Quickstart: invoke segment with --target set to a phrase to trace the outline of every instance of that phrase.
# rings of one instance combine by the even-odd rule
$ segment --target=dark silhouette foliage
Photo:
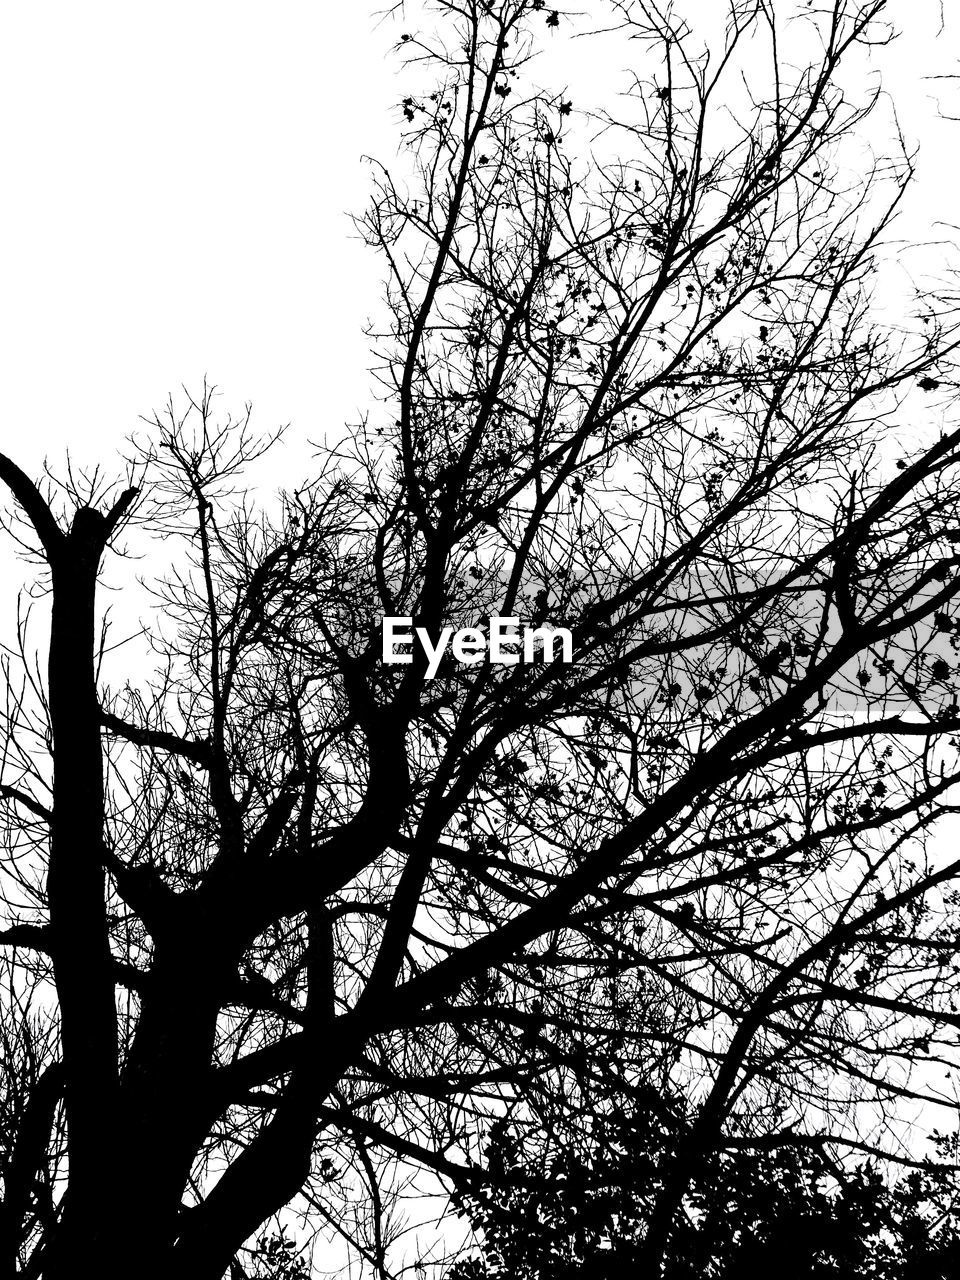
[[[952,1211],[955,1192],[951,1177],[933,1168],[912,1170],[891,1185],[871,1162],[842,1167],[811,1148],[784,1146],[768,1151],[749,1149],[716,1151],[702,1161],[691,1183],[661,1271],[668,1280],[733,1280],[750,1275],[775,1275],[794,1280],[949,1280],[960,1268],[960,1237]],[[493,1127],[486,1155],[486,1181],[456,1197],[457,1206],[478,1233],[483,1249],[451,1266],[448,1280],[612,1280],[644,1274],[644,1244],[652,1209],[690,1120],[683,1107],[652,1096],[631,1118],[597,1119],[580,1141],[544,1142],[536,1154],[502,1123]]]

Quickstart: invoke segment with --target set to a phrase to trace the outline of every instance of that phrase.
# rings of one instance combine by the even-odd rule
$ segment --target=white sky
[[[224,389],[224,405],[252,400],[262,425],[292,421],[301,440],[349,420],[365,402],[366,349],[360,326],[377,301],[376,262],[354,237],[345,212],[363,209],[367,178],[363,153],[391,159],[399,135],[393,105],[401,92],[387,53],[388,31],[378,27],[366,0],[331,5],[315,0],[168,0],[164,4],[109,0],[0,0],[0,162],[0,447],[31,468],[70,447],[81,460],[108,462],[127,432],[182,382],[197,388],[205,372]],[[960,21],[938,36],[939,0],[894,0],[904,35],[894,53],[883,56],[908,132],[925,131],[932,115],[930,93],[937,89],[960,110],[960,87],[923,83],[920,76],[951,70],[960,49]],[[935,137],[921,165],[922,197],[913,204],[920,229],[952,213],[958,125]],[[590,63],[591,45],[581,41],[572,52],[573,79],[604,79],[609,70]],[[721,0],[684,0],[687,8],[715,17]]]
[[[376,263],[357,241],[344,212],[363,208],[367,176],[360,155],[396,149],[389,108],[397,95],[383,45],[364,4],[330,6],[315,0],[167,0],[163,4],[110,0],[51,0],[30,5],[5,0],[0,6],[0,160],[3,176],[0,239],[0,447],[30,465],[69,446],[82,458],[110,460],[111,447],[182,382],[197,388],[205,372],[224,389],[225,405],[252,400],[263,425],[291,420],[313,437],[360,406],[365,353],[361,325],[376,296]]]

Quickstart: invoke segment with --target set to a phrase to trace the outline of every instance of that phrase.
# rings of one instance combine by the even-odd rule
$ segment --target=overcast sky
[[[226,404],[252,400],[263,425],[290,420],[304,439],[352,417],[365,400],[363,320],[375,303],[377,263],[354,237],[345,212],[363,208],[367,177],[362,154],[395,155],[399,85],[387,53],[388,37],[362,0],[330,6],[317,0],[166,0],[164,4],[111,0],[50,0],[29,4],[0,0],[0,153],[4,189],[0,215],[0,445],[30,466],[70,445],[81,458],[106,461],[130,428],[182,382],[196,388],[205,372],[224,389]],[[913,202],[913,225],[922,230],[953,213],[958,125],[932,132],[934,91],[960,116],[960,90],[922,77],[954,68],[958,25],[940,32],[938,0],[896,0],[895,11],[905,31],[896,51],[883,57],[908,135],[924,132],[930,144],[921,161],[922,198]],[[584,74],[596,72],[589,43],[578,44]],[[688,6],[715,16],[720,0],[686,0]]]
[[[222,386],[230,404],[253,400],[263,423],[293,420],[314,436],[357,407],[365,352],[360,328],[375,295],[375,263],[356,241],[344,212],[363,207],[366,176],[361,154],[396,149],[390,106],[397,94],[383,46],[363,3],[332,7],[315,0],[230,1],[174,0],[160,4],[96,0],[14,4],[0,4],[0,154],[4,190],[0,216],[0,407],[4,448],[30,462],[69,445],[85,457],[109,456],[109,448],[182,381],[195,388],[205,373]]]

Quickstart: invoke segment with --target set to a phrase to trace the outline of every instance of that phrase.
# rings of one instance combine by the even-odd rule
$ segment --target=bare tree
[[[269,445],[244,420],[219,420],[211,391],[157,416],[121,487],[70,476],[58,491],[0,457],[0,477],[17,503],[13,531],[39,558],[50,601],[49,672],[36,673],[25,631],[7,679],[4,872],[12,1020],[32,1011],[4,1042],[6,1164],[0,1243],[8,1272],[59,1278],[91,1258],[102,1275],[208,1279],[296,1267],[283,1241],[255,1250],[265,1223],[289,1206],[353,1240],[363,1265],[384,1278],[409,1256],[395,1194],[420,1169],[443,1185],[476,1185],[491,1121],[543,1131],[679,1089],[697,1108],[651,1208],[645,1258],[656,1275],[698,1166],[721,1151],[794,1145],[916,1159],[901,1128],[925,1100],[956,1109],[937,1081],[956,1061],[956,887],[960,864],[945,841],[928,841],[957,781],[958,428],[951,422],[956,322],[931,292],[897,325],[878,320],[870,295],[912,166],[905,153],[851,177],[847,147],[878,102],[844,92],[846,65],[887,37],[883,0],[833,0],[824,7],[732,0],[722,47],[703,53],[697,30],[654,2],[597,5],[590,22],[617,29],[638,63],[615,116],[579,116],[572,98],[533,88],[531,52],[574,20],[536,0],[439,0],[398,42],[426,87],[404,98],[404,180],[384,168],[362,229],[388,271],[383,325],[373,336],[383,396],[346,444],[323,447],[315,478],[260,511],[243,491],[243,470]],[[98,628],[97,585],[107,553],[153,529],[174,560],[150,598],[154,677],[124,681]],[[475,645],[429,662],[449,627],[488,629],[496,617],[572,632],[571,662],[497,662]],[[382,619],[408,616],[426,635],[403,666],[382,661]],[[371,1213],[352,1222],[344,1203],[360,1197]]]

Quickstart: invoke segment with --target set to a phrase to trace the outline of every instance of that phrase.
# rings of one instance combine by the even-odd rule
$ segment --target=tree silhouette
[[[13,534],[34,558],[49,607],[49,668],[38,671],[24,615],[6,669],[3,862],[6,1019],[2,1045],[3,1269],[56,1280],[89,1259],[101,1275],[209,1279],[303,1268],[269,1224],[289,1206],[351,1241],[360,1262],[384,1278],[407,1249],[393,1195],[406,1184],[479,1194],[489,1128],[505,1121],[531,1142],[588,1114],[598,1088],[632,1115],[644,1090],[687,1098],[684,1125],[662,1156],[638,1248],[651,1275],[682,1256],[691,1194],[767,1151],[779,1220],[809,1152],[925,1164],[909,1142],[908,1122],[920,1103],[957,1109],[941,1080],[956,1062],[957,857],[929,834],[950,812],[957,778],[958,429],[952,420],[957,330],[948,305],[929,290],[886,325],[870,297],[912,168],[906,155],[863,165],[866,122],[880,95],[851,93],[846,68],[887,37],[884,0],[837,0],[818,7],[733,0],[719,48],[654,2],[598,4],[588,22],[618,31],[637,68],[615,116],[580,113],[574,91],[537,91],[530,55],[574,27],[575,16],[530,0],[439,0],[420,26],[408,6],[399,47],[409,61],[403,177],[383,168],[361,230],[385,264],[386,304],[371,334],[382,395],[350,437],[322,446],[314,475],[276,502],[257,507],[243,477],[270,444],[248,421],[218,417],[212,388],[159,414],[113,489],[98,474],[37,482],[0,456]],[[410,617],[436,646],[445,627],[489,628],[491,617],[571,630],[571,662],[442,660],[432,680],[420,644],[404,666],[382,661],[382,618]],[[152,674],[137,678],[103,639],[100,578],[134,587],[115,551],[144,549],[150,536],[169,565],[148,586]]]
[[[960,1243],[951,1213],[954,1191],[950,1175],[914,1170],[890,1187],[870,1163],[844,1169],[813,1149],[786,1147],[771,1150],[714,1151],[699,1165],[664,1261],[663,1275],[678,1280],[777,1273],[792,1280],[854,1280],[905,1280],[956,1275]],[[630,1115],[597,1116],[587,1131],[560,1142],[540,1134],[536,1149],[500,1124],[492,1128],[483,1183],[458,1195],[459,1210],[472,1220],[483,1241],[482,1255],[459,1260],[448,1272],[450,1280],[567,1280],[588,1275],[602,1280],[642,1273],[650,1211],[662,1189],[662,1178],[690,1121],[680,1100],[663,1100],[650,1092]]]

